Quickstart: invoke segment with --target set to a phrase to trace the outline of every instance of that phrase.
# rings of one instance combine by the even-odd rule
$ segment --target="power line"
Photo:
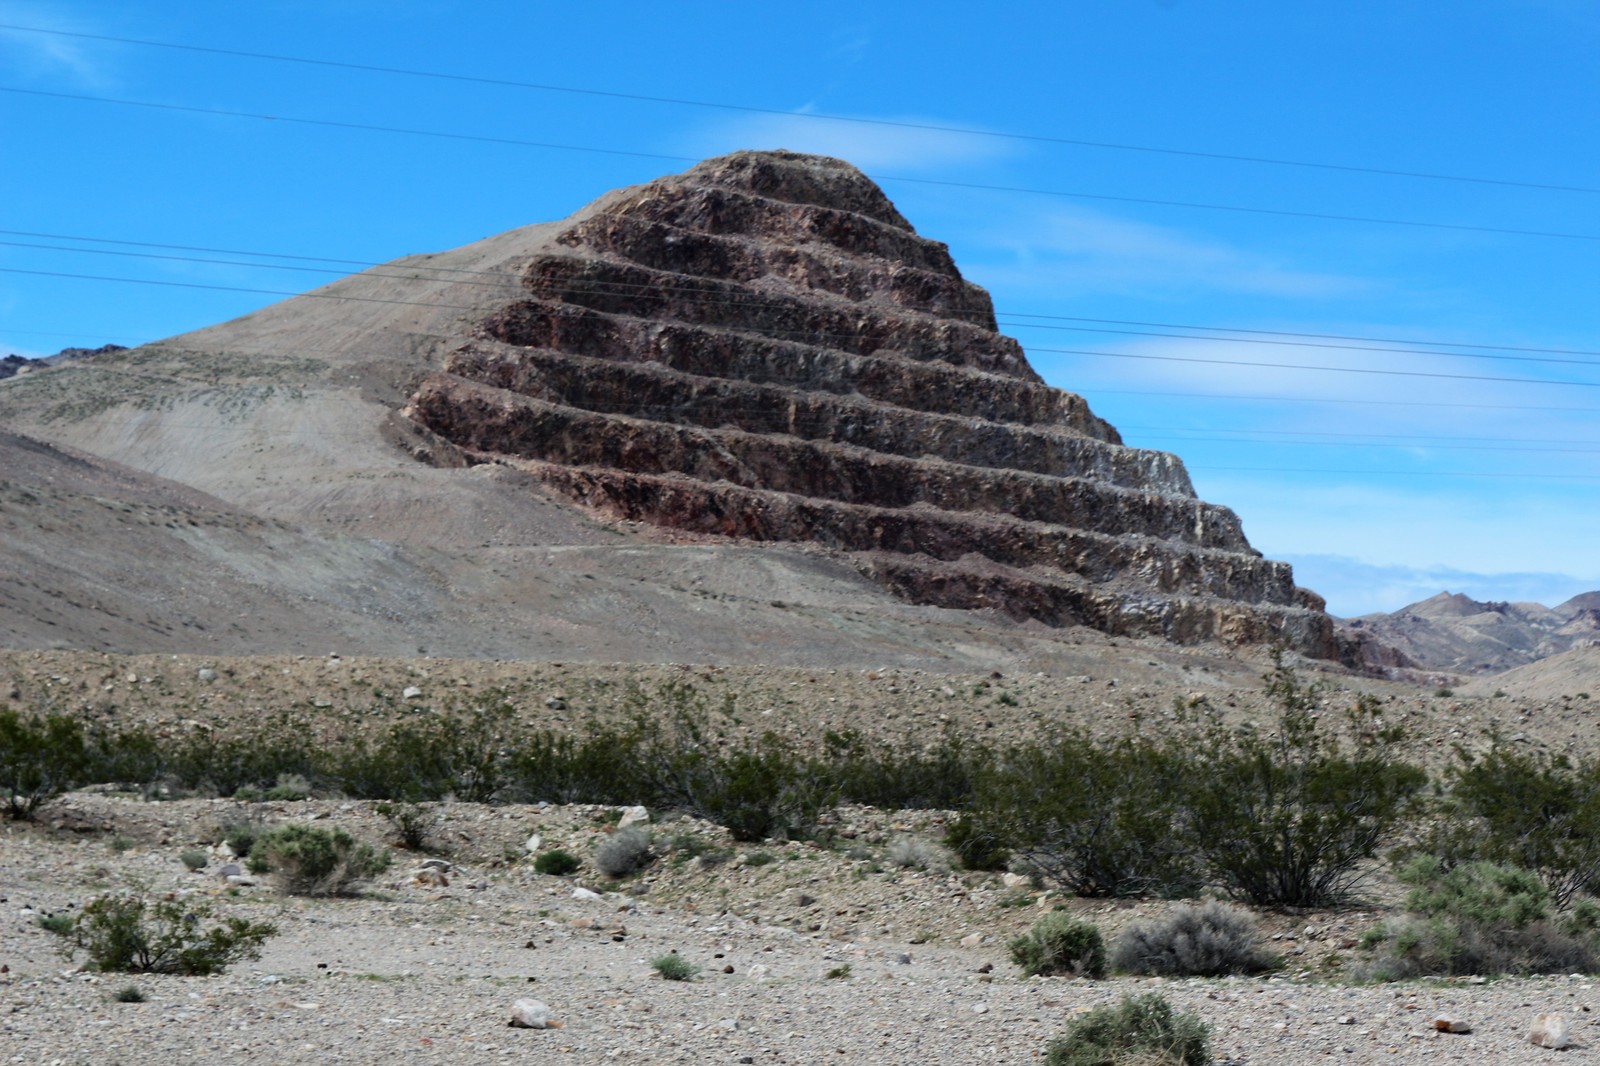
[[[1600,193],[1600,188],[1332,163],[1071,138],[1049,135],[989,130],[981,128],[788,110],[750,105],[583,88],[470,75],[185,44],[175,42],[102,35],[0,23],[0,29],[250,59],[529,90],[835,122],[1089,148],[1244,163],[1563,192]]]
[[[1495,344],[1469,341],[1340,334],[1136,320],[1108,319],[1038,313],[1007,309],[995,311],[1003,319],[1041,319],[1053,322],[1078,322],[1123,327],[1143,327],[1151,329],[1203,331],[1259,337],[1341,341],[1371,344],[1427,346],[1434,348],[1473,348],[1491,351],[1600,356],[1600,350]],[[24,230],[0,229],[0,235],[109,244],[128,247],[153,248],[325,263],[368,269],[394,265],[395,260],[381,261],[141,241]],[[407,263],[394,269],[476,277],[504,278],[504,271],[450,267],[421,263]],[[1016,328],[1075,329],[1010,321],[1003,324]],[[192,260],[250,267],[274,268],[274,264]],[[1375,348],[1358,350],[1387,351],[1415,351],[1419,354],[1451,354],[1414,349]],[[679,291],[719,292],[723,290],[703,286],[679,286]],[[1180,335],[1127,331],[1127,335],[1172,337]],[[1184,339],[1243,340],[1239,337],[1219,336]],[[1082,329],[1086,332],[1123,333],[1123,330]],[[609,283],[618,290],[645,286]],[[59,248],[54,250],[90,252],[94,249]],[[47,247],[8,242],[0,243],[24,247]]]
[[[1476,352],[1456,352],[1367,345],[1353,345],[1263,337],[1218,337],[1101,327],[1000,323],[1010,327],[1205,341],[1219,340],[1231,343],[1303,347],[1337,350],[1420,355],[1512,362],[1589,366],[1600,365],[1595,360]],[[81,248],[0,240],[0,246],[74,253],[206,264],[344,276],[342,271],[333,268],[217,259],[112,249]],[[621,296],[670,293],[682,299],[686,294],[705,293],[717,298],[688,297],[693,301],[710,306],[748,306],[752,301],[720,289],[697,286],[660,286],[619,282],[585,283],[584,293]],[[455,271],[461,273],[502,279],[499,284],[465,279],[454,283],[502,289],[509,274],[502,271]],[[366,276],[408,281],[420,280],[409,274],[379,272],[372,266]]]
[[[1600,234],[1484,226],[1333,213],[1106,194],[876,174],[868,174],[872,180],[995,192],[1003,192],[1108,202],[1351,223],[1497,235],[1600,242]],[[0,86],[0,92],[31,96],[311,126],[504,145],[684,162],[700,162],[692,157],[562,144],[432,130],[424,130],[193,106]]]
[[[1516,378],[1417,371],[1249,361],[1041,347],[1026,349],[1031,352],[1111,358],[1342,373],[1523,384],[1546,386],[1600,387],[1600,383],[1559,379]],[[0,273],[195,289],[226,292],[259,294],[400,306],[473,311],[479,309],[469,305],[381,298],[312,291],[301,293],[291,291],[153,279],[143,279],[0,267]],[[756,332],[757,336],[781,340],[780,336],[821,337],[840,336],[808,330]],[[1465,356],[1477,358],[1492,358],[1488,356]]]

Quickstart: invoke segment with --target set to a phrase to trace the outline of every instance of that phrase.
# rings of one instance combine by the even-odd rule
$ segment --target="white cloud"
[[[72,85],[88,88],[105,88],[112,84],[105,58],[114,46],[107,43],[21,30],[0,29],[0,61],[14,75],[30,81],[58,81],[64,77]],[[0,0],[0,22],[63,32],[94,32],[94,27],[62,12],[59,6],[22,0]]]
[[[1279,255],[1254,251],[1158,225],[1135,221],[1085,207],[1058,207],[1043,212],[1031,205],[1018,208],[1015,219],[991,225],[972,239],[980,258],[967,258],[963,271],[985,287],[1023,297],[1105,295],[1152,297],[1220,292],[1300,299],[1328,299],[1359,295],[1374,287],[1374,280],[1298,268]]]
[[[847,161],[868,172],[893,168],[916,171],[955,165],[966,165],[1009,157],[1017,153],[1016,143],[999,137],[934,128],[944,124],[936,120],[912,116],[869,116],[889,122],[902,122],[907,125],[881,125],[827,118],[801,109],[792,114],[739,116],[699,128],[688,135],[679,147],[686,154],[703,157],[744,149],[761,150],[782,149],[833,156]]]

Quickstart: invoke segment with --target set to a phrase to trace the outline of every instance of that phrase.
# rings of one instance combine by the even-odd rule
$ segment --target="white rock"
[[[755,964],[747,968],[746,974],[751,981],[758,982],[765,980],[769,969],[763,964]]]
[[[970,948],[980,946],[984,940],[984,936],[979,933],[971,933],[961,939],[960,943],[962,947]]]
[[[536,832],[529,837],[524,846],[525,851],[532,853],[536,852],[542,845],[542,836]]]
[[[196,676],[199,681],[205,683],[211,683],[216,681],[218,676],[214,669],[207,667],[202,667],[197,672]]]
[[[624,808],[617,825],[618,830],[637,824],[649,824],[651,819],[648,809],[643,806],[632,806]]]
[[[423,694],[422,690],[416,686],[408,686],[403,690],[402,695],[405,700],[419,699]]]
[[[1030,880],[1027,876],[1015,873],[1007,872],[1002,875],[1002,882],[1005,887],[1011,889],[1023,888],[1030,884]]]
[[[529,999],[518,999],[513,1004],[511,1017],[508,1023],[508,1027],[532,1029],[543,1029],[551,1027],[551,1014],[549,1008],[541,1001]]]
[[[1433,1028],[1437,1031],[1456,1034],[1464,1034],[1472,1032],[1472,1025],[1464,1019],[1449,1013],[1439,1013],[1433,1020]]]
[[[1528,1042],[1547,1049],[1562,1049],[1570,1044],[1570,1026],[1562,1015],[1551,1013],[1540,1013],[1535,1018],[1527,1037]]]
[[[572,899],[589,901],[602,899],[601,894],[580,886],[575,888],[572,893]]]

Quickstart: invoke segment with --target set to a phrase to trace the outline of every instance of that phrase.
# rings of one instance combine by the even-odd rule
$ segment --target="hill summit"
[[[845,554],[857,568],[917,602],[1191,642],[1283,640],[1322,657],[1333,654],[1333,634],[1318,597],[1294,586],[1289,565],[1265,560],[1249,546],[1232,511],[1197,499],[1181,462],[1171,454],[1127,447],[1080,397],[1043,385],[1015,340],[999,333],[989,295],[962,277],[945,245],[918,235],[871,179],[841,160],[783,152],[743,152],[605,198],[577,216],[521,271],[522,294],[477,323],[477,338],[453,351],[412,395],[404,412],[450,447],[433,452],[464,463],[507,462],[586,508],[683,533],[821,545]]]

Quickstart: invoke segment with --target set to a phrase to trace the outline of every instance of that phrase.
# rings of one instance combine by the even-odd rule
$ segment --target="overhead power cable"
[[[1358,374],[1508,383],[1545,386],[1600,387],[1600,381],[1580,381],[1565,379],[1516,378],[1420,371],[1264,362],[1030,346],[1028,352],[1112,358]],[[374,297],[312,291],[302,292],[157,279],[143,279],[0,267],[0,273],[229,292],[258,294],[386,305],[422,307],[449,310],[479,310],[469,305]],[[776,339],[781,336],[811,338],[837,336],[813,330],[755,331],[756,335]],[[1514,358],[1474,353],[1454,353],[1463,358]]]
[[[1377,216],[1308,211],[1194,201],[1117,195],[1068,190],[990,184],[878,174],[867,175],[877,182],[897,182],[940,187],[1035,195],[1095,201],[1327,221],[1497,235],[1600,242],[1600,234],[1592,234],[1400,219]],[[0,86],[0,92],[22,95],[300,125],[452,140],[694,163],[695,157],[581,146],[433,130],[425,130],[175,104]]]
[[[832,122],[1109,150],[1211,160],[1517,188],[1593,194],[1600,193],[1600,187],[1572,185],[1356,165],[1086,139],[941,124],[790,110],[752,105],[567,86],[473,75],[195,45],[0,23],[0,29],[80,39],[309,66],[509,88]]]
[[[1026,328],[1173,339],[1385,353],[1561,365],[1600,366],[1594,359],[1502,354],[1513,351],[1564,352],[1571,355],[1600,355],[1600,351],[1549,349],[1520,349],[1499,345],[1461,345],[1489,350],[1485,352],[1453,352],[1448,350],[1331,343],[1321,340],[1297,340],[1288,338],[1320,335],[1248,330],[1256,336],[1212,336],[1089,326],[1074,326],[1002,321],[1000,325],[1011,329]],[[733,296],[726,288],[690,285],[655,285],[640,283],[584,281],[583,293],[617,296],[665,295],[713,306],[748,306],[762,303],[759,294]],[[344,276],[342,269],[218,259],[110,249],[83,248],[0,240],[0,246],[66,252]],[[413,272],[433,270],[468,276],[455,283],[503,289],[511,278],[505,271],[465,270],[431,267],[425,264],[393,266],[389,272],[378,272],[378,267],[392,264],[370,264],[366,276],[408,281],[419,280]],[[292,256],[295,261],[319,261],[354,266],[362,261]],[[471,280],[475,278],[495,278],[494,282]],[[1214,330],[1221,327],[1184,327]],[[251,252],[233,252],[240,255],[257,255]],[[0,234],[17,232],[0,229]],[[276,295],[277,290],[262,290]]]

